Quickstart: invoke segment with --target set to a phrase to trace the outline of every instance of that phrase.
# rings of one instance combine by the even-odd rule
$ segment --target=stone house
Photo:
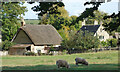
[[[18,29],[18,30],[16,34],[12,40],[12,42],[16,43],[17,44],[9,48],[9,54],[12,55],[22,55],[27,51],[35,52],[36,53],[40,52],[41,53],[46,53],[48,52],[47,48],[52,46],[55,47],[59,47],[62,40],[62,38],[57,31],[52,25],[31,25],[27,24]]]
[[[105,40],[109,39],[109,33],[108,35],[107,31],[105,31],[103,26],[101,25],[103,24],[98,25],[97,21],[95,21],[94,25],[85,25],[84,21],[83,24],[83,25],[80,30],[85,31],[91,32],[95,35],[93,36],[97,36],[98,37],[100,41],[107,41]]]

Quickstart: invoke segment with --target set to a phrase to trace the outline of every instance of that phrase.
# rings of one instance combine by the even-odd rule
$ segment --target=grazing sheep
[[[84,59],[80,58],[76,58],[75,60],[76,62],[77,67],[78,65],[79,64],[88,65],[88,62]]]
[[[68,65],[67,61],[63,60],[58,60],[57,59],[56,64],[58,67],[58,68],[63,67],[70,68],[69,63]]]

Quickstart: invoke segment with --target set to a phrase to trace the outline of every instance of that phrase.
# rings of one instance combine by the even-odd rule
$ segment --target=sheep
[[[79,58],[75,58],[76,64],[78,67],[78,64],[88,65],[88,63],[85,59],[81,58],[77,57]]]
[[[58,60],[57,59],[56,64],[58,67],[58,68],[63,67],[70,68],[70,65],[66,62],[68,61],[62,60]]]

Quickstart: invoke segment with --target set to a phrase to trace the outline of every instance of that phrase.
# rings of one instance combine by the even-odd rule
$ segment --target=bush
[[[108,45],[112,47],[116,47],[118,42],[118,40],[114,38],[112,39],[108,39],[107,41]]]
[[[104,47],[108,47],[110,45],[106,42],[108,41],[101,41],[101,46]]]
[[[9,50],[7,49],[13,45],[15,44],[7,40],[6,40],[2,42],[2,50]]]
[[[25,55],[30,56],[36,56],[37,54],[33,52],[26,52]]]
[[[54,47],[52,45],[50,48],[50,51],[56,51]]]
[[[96,37],[95,38],[93,34],[89,32],[85,32],[79,31],[79,33],[77,33],[73,31],[74,32],[69,32],[69,38],[62,41],[61,47],[62,46],[67,49],[71,49],[74,48],[75,49],[86,50],[94,48],[98,48],[100,43],[99,39]]]

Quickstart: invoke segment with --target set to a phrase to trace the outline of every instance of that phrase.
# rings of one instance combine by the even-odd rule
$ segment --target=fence
[[[8,55],[8,51],[0,51],[0,56],[4,56]]]
[[[110,48],[94,48],[87,50],[72,50],[68,51],[68,54],[79,53],[92,52],[96,52],[109,50],[120,50],[120,47],[114,47]]]
[[[99,51],[112,50],[120,50],[120,47],[112,47],[108,48],[92,48],[91,51],[95,52]],[[89,51],[90,51],[90,50],[89,49]]]

